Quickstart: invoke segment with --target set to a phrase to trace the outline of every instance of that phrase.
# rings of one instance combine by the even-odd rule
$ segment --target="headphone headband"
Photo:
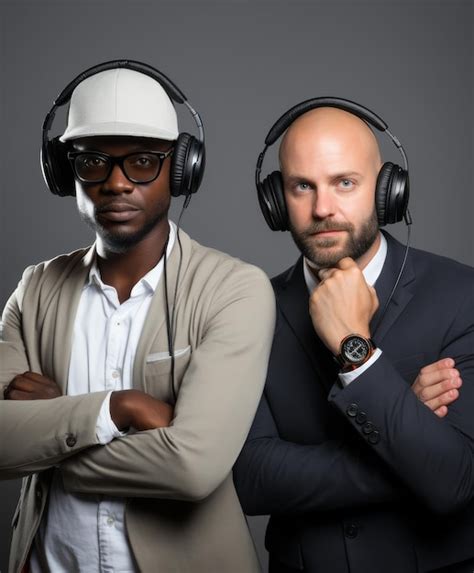
[[[349,112],[365,120],[378,130],[383,132],[387,130],[387,124],[376,114],[367,108],[355,102],[341,98],[331,97],[320,97],[307,100],[296,105],[286,112],[274,123],[265,139],[266,146],[272,145],[297,118],[308,111],[321,107],[335,107]]]

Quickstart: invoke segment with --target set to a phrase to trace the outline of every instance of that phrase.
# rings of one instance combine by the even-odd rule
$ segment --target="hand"
[[[422,368],[411,388],[419,399],[435,413],[438,417],[444,417],[448,412],[448,406],[459,397],[459,389],[463,383],[458,370],[454,368],[455,364],[454,360],[450,358],[445,358]]]
[[[62,395],[61,390],[56,382],[38,373],[28,371],[16,376],[4,390],[4,398],[7,400],[26,400],[49,399],[58,397]]]
[[[310,298],[310,315],[316,332],[329,350],[335,355],[339,353],[340,343],[344,337],[352,333],[356,333],[369,338],[370,334],[369,325],[371,319],[378,307],[378,299],[374,288],[367,284],[362,272],[352,258],[345,258],[340,260],[336,267],[319,271],[320,284],[315,288]]]
[[[132,427],[140,431],[169,426],[174,415],[174,410],[172,406],[145,393],[137,390],[125,390],[121,391],[112,392],[110,402],[110,411],[111,417],[118,429],[122,431]]]

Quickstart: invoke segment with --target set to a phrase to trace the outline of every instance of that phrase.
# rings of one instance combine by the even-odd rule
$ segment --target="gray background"
[[[92,237],[76,215],[74,200],[55,198],[45,190],[38,162],[41,123],[55,96],[78,73],[99,62],[120,57],[138,59],[158,67],[176,82],[201,114],[206,126],[208,165],[201,191],[193,199],[182,225],[197,240],[257,264],[272,275],[287,267],[297,256],[289,235],[268,231],[258,209],[253,182],[255,162],[269,127],[287,108],[309,97],[332,95],[354,99],[380,114],[403,143],[410,161],[414,245],[474,265],[472,219],[473,211],[472,171],[473,109],[473,7],[470,1],[312,1],[201,1],[48,1],[16,2],[0,2],[1,42],[1,202],[0,217],[1,280],[0,303],[2,307],[25,266],[89,243]],[[0,570],[5,570],[8,552],[9,526],[19,487],[17,482],[0,483]],[[262,545],[264,518],[254,518],[250,521],[263,563],[267,561]],[[263,164],[265,173],[276,166],[276,145]],[[184,108],[180,106],[181,127],[193,130]],[[384,144],[387,159],[400,161],[395,148]],[[398,238],[406,238],[403,224],[390,228]],[[62,118],[58,114],[57,130],[63,128]]]

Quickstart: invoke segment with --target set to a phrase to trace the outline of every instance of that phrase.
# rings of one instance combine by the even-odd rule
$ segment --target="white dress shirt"
[[[75,395],[106,390],[110,390],[99,414],[96,431],[99,442],[105,444],[122,435],[118,430],[110,417],[109,404],[111,391],[130,389],[133,385],[132,376],[134,359],[139,339],[152,297],[161,278],[163,270],[163,256],[158,264],[151,270],[133,287],[129,299],[120,304],[115,288],[103,283],[96,262],[92,265],[88,280],[83,288],[74,324],[71,357],[69,368],[67,395]],[[49,502],[35,540],[39,550],[33,549],[30,564],[32,573],[42,573],[41,564],[43,557],[51,573],[133,573],[137,571],[127,538],[124,521],[125,499],[97,495],[73,494],[65,492],[59,470],[54,475],[49,495]],[[171,221],[167,253],[168,258],[175,242],[176,227]]]
[[[387,243],[385,237],[380,232],[380,244],[376,253],[363,270],[363,274],[367,283],[373,287],[381,272],[387,255]],[[346,386],[360,375],[374,363],[383,352],[377,348],[367,362],[366,362],[358,368],[350,372],[344,373],[339,373],[339,378],[344,386]],[[304,277],[310,295],[319,282],[310,270],[311,262],[305,258],[303,266]]]

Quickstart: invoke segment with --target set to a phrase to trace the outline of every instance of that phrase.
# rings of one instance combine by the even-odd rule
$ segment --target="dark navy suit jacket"
[[[340,387],[335,361],[315,333],[308,312],[308,291],[303,277],[303,261],[272,280],[277,300],[278,317],[265,390],[249,435],[234,470],[234,479],[244,511],[250,515],[271,514],[265,542],[275,571],[284,566],[297,570],[319,573],[407,573],[426,572],[474,558],[474,269],[448,259],[411,248],[400,283],[381,323],[375,328],[397,277],[405,248],[387,233],[388,255],[375,287],[381,304],[371,324],[377,346],[383,350],[379,359],[346,388]],[[459,398],[449,407],[448,417],[440,419],[417,399],[410,387],[421,368],[443,357],[453,357],[463,380]]]

